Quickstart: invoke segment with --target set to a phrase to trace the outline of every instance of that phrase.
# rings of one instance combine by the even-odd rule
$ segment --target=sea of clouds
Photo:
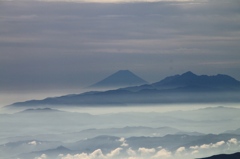
[[[68,154],[66,155],[60,154],[55,158],[58,159],[114,159],[118,158],[125,159],[147,159],[145,158],[154,159],[177,159],[181,158],[188,159],[199,157],[209,156],[211,155],[225,153],[231,153],[235,152],[240,149],[240,142],[236,138],[232,138],[227,141],[219,141],[215,143],[211,143],[199,145],[195,145],[187,147],[182,146],[177,149],[177,150],[173,152],[166,149],[160,146],[156,148],[147,148],[141,147],[137,149],[134,149],[130,147],[129,146],[124,138],[119,139],[123,144],[119,147],[110,151],[109,153],[103,153],[102,149],[97,149],[91,153],[87,153],[83,152],[78,154]],[[53,158],[49,158],[46,154],[42,154],[41,156],[35,157],[35,159],[51,159]]]

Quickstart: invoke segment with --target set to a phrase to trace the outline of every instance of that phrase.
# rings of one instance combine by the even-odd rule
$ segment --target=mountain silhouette
[[[61,111],[56,109],[46,108],[39,108],[35,109],[28,109],[18,112],[19,113],[46,113],[59,112],[63,112]]]
[[[144,85],[134,87],[122,88],[125,90],[134,91],[147,90],[145,89],[152,90],[171,90],[175,89],[175,91],[220,91],[218,90],[227,91],[240,90],[240,82],[233,78],[233,77],[226,75],[219,74],[214,76],[201,75],[197,75],[193,73],[189,71],[180,75],[176,75],[167,77],[160,81],[155,83]]]
[[[201,75],[199,76],[189,71],[181,75],[177,75],[169,77],[168,77],[156,83],[153,83],[153,87],[154,86],[158,88],[170,86],[171,87],[182,87],[192,85],[198,86],[207,87],[227,88],[233,88],[237,86],[240,86],[240,82],[229,76],[220,74],[213,76]]]
[[[240,157],[240,152],[232,154],[225,154],[215,155],[210,157],[202,158],[200,159],[239,159]]]
[[[47,98],[43,100],[34,100],[23,102],[14,103],[12,106],[32,106],[39,105],[37,106],[60,105],[74,105],[78,106],[85,105],[116,105],[139,104],[149,104],[172,103],[188,103],[229,102],[240,102],[240,82],[233,78],[227,75],[223,75],[219,74],[214,76],[201,75],[197,75],[189,71],[180,75],[176,75],[164,78],[164,79],[158,82],[150,84],[146,84],[138,86],[134,86],[111,90],[105,91],[95,91],[80,94],[72,95],[60,96],[62,97]],[[103,86],[105,84],[109,86],[113,86],[113,84],[124,84],[118,79],[121,77],[128,77],[131,79],[135,76],[129,71],[119,71],[101,82],[96,85]],[[106,82],[103,81],[115,81],[113,82]],[[131,81],[133,80],[126,80]]]
[[[89,88],[116,88],[125,87],[141,85],[143,84],[147,84],[147,82],[141,78],[130,71],[128,70],[120,70],[115,73],[96,83],[90,86]]]
[[[236,134],[240,135],[240,128],[239,128],[235,130],[229,130],[224,132],[224,133],[229,134]]]

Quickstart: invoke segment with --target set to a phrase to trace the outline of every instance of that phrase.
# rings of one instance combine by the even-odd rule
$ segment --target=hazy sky
[[[231,75],[240,81],[240,0],[222,0],[162,1],[156,2],[137,0],[133,3],[129,0],[122,0],[123,3],[90,3],[86,0],[69,0],[65,1],[45,0],[41,1],[27,0],[0,0],[0,93],[39,92],[74,90],[90,85],[115,72],[122,69],[128,69],[150,82],[156,82],[169,75],[180,74],[190,70],[198,74],[214,75],[219,73]]]

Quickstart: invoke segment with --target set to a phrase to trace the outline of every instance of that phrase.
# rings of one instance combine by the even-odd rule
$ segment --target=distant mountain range
[[[128,70],[120,70],[115,73],[100,81],[88,87],[89,88],[93,89],[104,88],[112,88],[110,89],[116,88],[114,89],[118,88],[125,87],[141,85],[149,83],[148,82],[144,80],[130,71]]]
[[[240,135],[240,128],[239,128],[235,130],[229,130],[223,133],[230,134],[236,134]]]
[[[199,76],[195,74],[190,71],[186,72],[181,75],[176,75],[167,77],[160,81],[155,83],[128,88],[123,88],[126,90],[137,91],[146,89],[167,90],[177,89],[181,91],[222,91],[220,90],[225,91],[230,90],[228,91],[240,90],[240,81],[238,81],[232,77],[225,75],[220,74],[213,76],[201,75]]]
[[[68,153],[72,155],[85,153],[90,155],[97,150],[101,150],[105,156],[117,148],[121,148],[120,158],[130,158],[127,150],[134,150],[136,154],[134,157],[150,158],[160,151],[167,152],[177,159],[187,159],[200,158],[224,153],[229,154],[234,153],[239,151],[240,139],[240,134],[224,133],[220,132],[239,128],[240,118],[239,119],[240,109],[227,106],[209,107],[192,110],[178,110],[167,112],[129,112],[119,112],[106,114],[92,115],[81,112],[74,112],[60,111],[50,108],[40,108],[29,109],[13,114],[0,114],[0,125],[1,129],[0,134],[0,159],[15,159],[17,158],[30,159],[38,158],[44,154],[49,158],[59,158],[62,153],[65,157]],[[146,150],[156,149],[148,156],[143,156],[139,149]]]
[[[47,149],[38,151],[33,151],[29,153],[23,153],[17,156],[14,156],[15,158],[20,157],[26,159],[31,159],[42,154],[46,154],[48,157],[55,158],[60,154],[65,154],[88,153],[90,154],[96,150],[100,150],[105,154],[115,149],[120,147],[126,151],[129,147],[137,152],[141,148],[149,148],[147,149],[154,148],[155,150],[159,147],[160,143],[162,147],[172,152],[176,152],[179,147],[184,147],[186,151],[191,151],[191,147],[198,147],[208,145],[212,145],[209,143],[219,143],[220,140],[222,143],[227,144],[228,140],[232,138],[239,139],[240,136],[228,134],[229,135],[221,135],[223,134],[215,135],[211,134],[207,135],[195,136],[180,134],[182,135],[168,135],[161,137],[144,137],[146,136],[136,137],[122,138],[122,141],[120,137],[114,136],[104,135],[96,136],[96,137],[69,143],[59,143],[60,145],[56,147],[56,143],[52,143],[52,148]],[[210,157],[201,159],[239,159],[239,153],[228,155],[218,155]],[[7,143],[5,147],[9,149],[15,146],[15,149],[18,148],[30,146],[26,144],[16,145]],[[214,149],[219,149],[218,151],[224,150],[224,146],[222,147],[219,146]],[[209,152],[206,154],[200,156],[204,156],[210,154],[214,154],[214,152],[210,153]],[[0,145],[0,149],[4,149],[3,145]],[[123,151],[121,155],[126,155]],[[25,141],[25,143],[29,143],[29,141]],[[44,145],[46,143],[41,141]],[[213,148],[209,150],[213,150]]]
[[[63,112],[61,111],[56,109],[46,108],[39,108],[35,109],[27,109],[17,113],[43,113],[58,112]]]
[[[12,106],[25,106],[68,105],[83,106],[92,105],[117,105],[140,104],[148,104],[171,103],[191,103],[222,102],[240,102],[240,82],[233,78],[227,75],[223,75],[219,74],[214,76],[201,75],[197,75],[189,71],[180,75],[176,75],[168,77],[158,82],[150,84],[145,84],[137,86],[128,87],[117,89],[105,91],[86,92],[86,93],[71,95],[62,96],[60,97],[48,98],[41,100],[34,100],[23,102],[14,103]],[[103,81],[94,86],[102,86],[107,84],[109,79],[116,79],[117,82],[117,77],[121,77],[124,75],[128,75],[130,82],[135,76],[129,71],[119,71],[119,72]]]

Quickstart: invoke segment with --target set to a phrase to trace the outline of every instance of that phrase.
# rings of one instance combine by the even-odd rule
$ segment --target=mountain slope
[[[202,158],[200,159],[239,159],[240,157],[240,152],[232,154],[225,154],[215,155],[210,157]]]
[[[73,105],[77,106],[88,105],[116,105],[139,104],[148,104],[171,103],[196,103],[219,102],[240,102],[240,82],[229,76],[225,75],[208,76],[204,75],[199,76],[194,74],[191,72],[186,72],[185,74],[168,77],[158,82],[151,84],[147,84],[139,86],[129,87],[118,89],[100,92],[94,92],[72,95],[68,95],[59,97],[51,98],[47,98],[43,100],[35,100],[16,103],[12,106],[30,106],[63,105]]]
[[[201,90],[209,91],[211,90],[215,91],[219,90],[228,91],[240,90],[240,81],[238,81],[230,76],[226,75],[219,74],[214,76],[201,75],[197,75],[189,71],[180,75],[176,75],[167,77],[160,81],[155,83],[133,87],[124,88],[124,90],[137,91],[145,89],[155,89],[159,90],[174,89],[189,89],[198,91]]]
[[[121,70],[117,72],[98,82],[90,86],[89,88],[117,88],[124,87],[135,86],[140,85],[148,83],[147,82],[130,71],[128,70]]]
[[[240,128],[239,128],[235,130],[229,130],[224,132],[224,133],[231,134],[236,134],[240,135]]]
[[[228,87],[229,88],[233,88],[236,86],[240,86],[240,82],[231,77],[227,75],[217,74],[219,75],[213,76],[201,75],[199,76],[189,71],[181,75],[179,75],[168,77],[164,79],[159,82],[152,84],[156,87],[167,86],[184,87],[183,86],[193,85],[213,87],[224,88]]]

